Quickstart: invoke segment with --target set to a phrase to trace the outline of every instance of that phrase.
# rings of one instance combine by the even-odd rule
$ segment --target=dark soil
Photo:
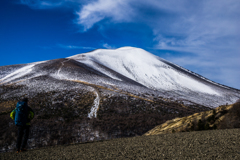
[[[141,136],[130,138],[122,138],[104,141],[67,145],[48,147],[39,149],[29,150],[25,152],[17,153],[9,152],[0,154],[0,160],[19,159],[58,159],[184,159],[182,160],[191,159],[232,159],[240,159],[240,143],[239,139],[240,135],[240,129],[227,129],[225,130],[199,131],[179,133],[148,136]]]

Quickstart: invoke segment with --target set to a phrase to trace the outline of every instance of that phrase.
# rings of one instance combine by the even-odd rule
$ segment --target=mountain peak
[[[0,68],[0,84],[15,83],[24,83],[28,86],[27,80],[29,81],[44,76],[59,81],[80,81],[85,83],[106,86],[110,88],[115,87],[130,92],[130,90],[139,93],[146,90],[155,92],[160,92],[169,97],[174,97],[174,99],[187,99],[195,103],[202,104],[208,106],[210,101],[212,106],[216,106],[223,102],[235,102],[239,97],[239,91],[213,82],[197,74],[178,66],[148,52],[140,48],[130,47],[122,47],[117,49],[100,49],[85,53],[76,55],[63,59],[52,60],[40,63],[28,64],[17,66]],[[229,98],[228,95],[232,95],[233,98]]]
[[[143,49],[135,47],[127,46],[123,47],[122,47],[115,49],[118,50],[130,50],[134,49],[139,50],[143,50]]]
[[[73,59],[86,56],[90,57],[103,56],[112,56],[123,59],[127,59],[132,58],[136,59],[150,57],[148,56],[154,57],[156,56],[151,53],[150,53],[143,49],[134,47],[126,46],[128,47],[123,47],[115,49],[98,49],[85,53],[83,53],[68,57],[67,58]]]

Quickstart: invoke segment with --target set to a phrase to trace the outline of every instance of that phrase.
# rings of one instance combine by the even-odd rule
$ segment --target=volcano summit
[[[8,98],[12,96],[33,95],[39,92],[69,90],[75,88],[91,90],[90,84],[100,87],[110,90],[114,93],[115,91],[132,94],[140,96],[144,94],[152,95],[150,99],[161,97],[170,98],[184,103],[185,104],[197,104],[212,107],[217,107],[218,105],[235,102],[240,96],[240,91],[236,89],[219,84],[181,67],[152,54],[140,48],[128,47],[123,47],[115,50],[109,49],[99,49],[86,53],[76,55],[66,58],[19,65],[4,66],[0,67],[0,85],[18,85],[25,86],[25,90],[22,92],[16,93],[1,93],[3,97]]]

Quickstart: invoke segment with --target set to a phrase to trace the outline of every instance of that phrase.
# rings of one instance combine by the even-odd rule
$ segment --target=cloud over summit
[[[111,20],[112,21],[118,23],[127,21],[131,21],[131,14],[133,14],[131,6],[129,5],[129,1],[127,0],[97,0],[99,1],[94,1],[82,7],[82,9],[78,12],[75,13],[79,16],[77,23],[84,26],[84,31],[88,30],[89,29],[96,23],[97,23],[105,18],[110,18]]]

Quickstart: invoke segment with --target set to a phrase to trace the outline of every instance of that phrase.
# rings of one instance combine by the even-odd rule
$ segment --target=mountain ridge
[[[66,80],[78,80],[88,82],[92,84],[105,86],[110,88],[113,86],[117,87],[132,93],[138,93],[142,94],[152,92],[153,94],[181,100],[190,101],[198,104],[216,107],[224,103],[232,103],[240,97],[240,90],[225,86],[212,81],[206,78],[186,69],[152,54],[142,49],[131,47],[124,47],[117,49],[99,49],[86,53],[79,54],[61,59],[43,61],[26,64],[0,67],[0,71],[1,75],[0,80],[0,85],[9,84],[17,84],[29,86],[32,84],[27,82],[32,81],[38,77],[44,76],[53,78],[62,83]],[[36,88],[42,87],[35,84]],[[52,83],[48,85],[55,85]]]

